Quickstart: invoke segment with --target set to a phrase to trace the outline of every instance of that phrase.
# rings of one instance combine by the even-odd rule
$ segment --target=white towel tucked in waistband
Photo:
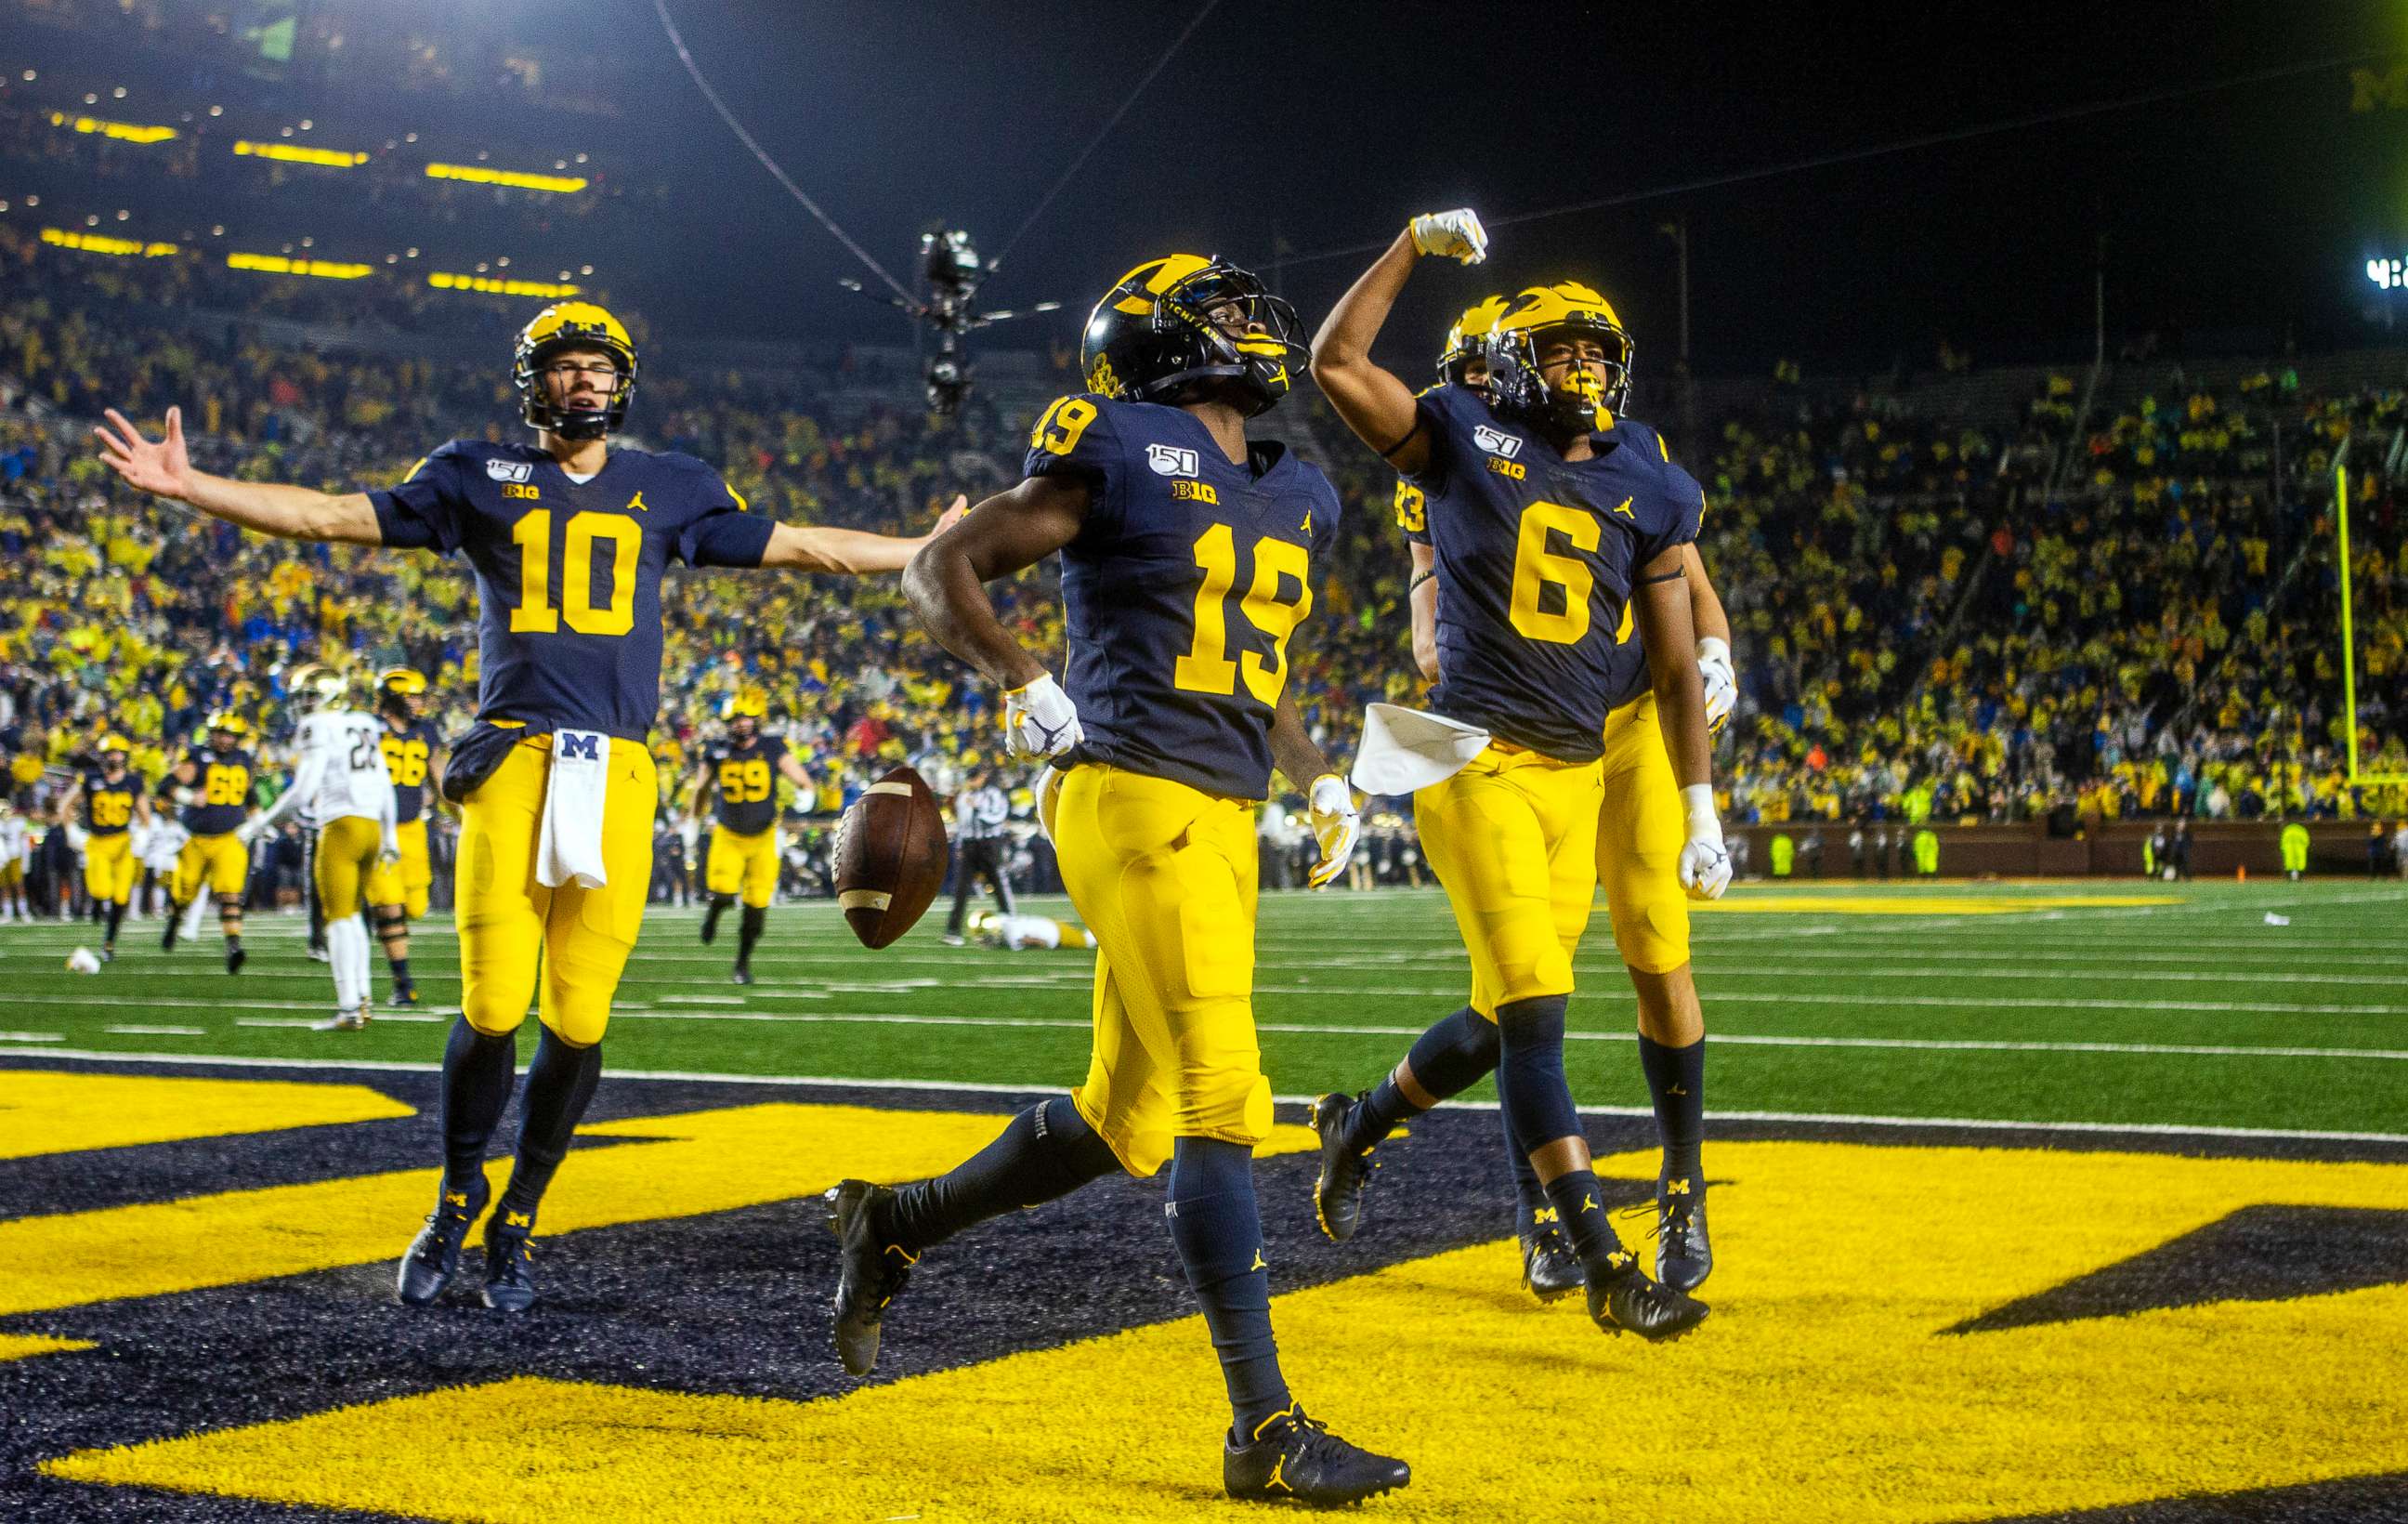
[[[538,882],[550,888],[572,883],[583,888],[601,888],[607,882],[602,839],[609,771],[610,738],[602,732],[562,729],[553,732],[546,800],[540,830],[537,866]]]
[[[1439,714],[1375,702],[1368,706],[1352,778],[1355,787],[1373,795],[1403,795],[1434,784],[1462,769],[1490,742],[1488,732]]]

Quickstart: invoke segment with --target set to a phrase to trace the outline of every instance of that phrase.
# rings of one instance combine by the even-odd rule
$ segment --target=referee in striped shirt
[[[1004,828],[1010,810],[1007,794],[995,784],[991,769],[982,767],[971,769],[953,806],[956,840],[954,898],[944,939],[949,945],[963,945],[966,916],[974,881],[982,876],[993,887],[1002,914],[1014,913],[1013,899],[1004,864]]]

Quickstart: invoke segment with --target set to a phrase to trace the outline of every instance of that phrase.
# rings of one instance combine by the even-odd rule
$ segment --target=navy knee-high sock
[[[745,906],[742,911],[739,925],[738,956],[736,963],[739,967],[749,967],[750,958],[764,931],[766,925],[766,908]]]
[[[1702,1102],[1705,1039],[1677,1049],[1656,1042],[1642,1033],[1639,1038],[1640,1057],[1649,1086],[1664,1155],[1659,1181],[1697,1179],[1700,1174],[1703,1129]]]
[[[1222,1365],[1239,1438],[1248,1440],[1262,1422],[1288,1407],[1291,1400],[1280,1369],[1268,1310],[1269,1298],[1259,1215],[1253,1188],[1251,1149],[1245,1145],[1213,1139],[1183,1137],[1176,1141],[1165,1210],[1170,1234],[1202,1309]]]
[[[1445,1100],[1466,1089],[1494,1070],[1499,1058],[1498,1028],[1467,1006],[1434,1023],[1413,1043],[1405,1060],[1418,1086],[1434,1100]],[[1398,1123],[1426,1110],[1406,1098],[1392,1071],[1367,1094],[1351,1120],[1349,1143],[1357,1150],[1369,1149],[1383,1140]]]
[[[1563,1069],[1562,1053],[1569,997],[1552,995],[1500,1005],[1497,1014],[1502,1046],[1498,1072],[1500,1099],[1515,1136],[1526,1149],[1534,1150],[1568,1137],[1584,1137]],[[1610,1222],[1594,1171],[1584,1167],[1564,1172],[1544,1185],[1544,1192],[1584,1268],[1598,1279],[1620,1272],[1627,1265],[1616,1260],[1622,1248]]]
[[[968,1228],[1010,1210],[1034,1208],[1120,1169],[1117,1158],[1066,1096],[1043,1102],[1013,1117],[1000,1135],[977,1154],[943,1175],[897,1187],[888,1226],[893,1243],[913,1255]]]
[[[1528,1158],[1528,1150],[1523,1146],[1510,1116],[1500,1106],[1500,1126],[1514,1183],[1517,1204],[1516,1229],[1520,1234],[1532,1232],[1555,1220],[1555,1212]]]
[[[568,1148],[576,1128],[593,1098],[601,1069],[601,1044],[576,1047],[545,1028],[527,1075],[517,1153],[510,1179],[498,1206],[506,1224],[529,1228],[542,1197]]]
[[[495,1035],[481,1034],[463,1015],[453,1023],[446,1046],[440,1093],[440,1122],[444,1140],[446,1189],[466,1192],[477,1188],[490,1139],[508,1104],[515,1076],[515,1031]]]
[[[117,940],[127,908],[126,901],[110,901],[108,907],[105,945],[112,947]]]

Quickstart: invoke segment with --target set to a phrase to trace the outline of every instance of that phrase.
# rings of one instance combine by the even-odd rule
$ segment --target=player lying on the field
[[[1441,383],[1419,395],[1369,358],[1369,347],[1419,258],[1429,253],[1477,264],[1487,245],[1477,217],[1466,210],[1415,218],[1333,309],[1317,338],[1312,374],[1348,425],[1423,494],[1437,577],[1436,642],[1441,677],[1429,706],[1482,749],[1414,794],[1422,842],[1454,908],[1474,970],[1469,1001],[1417,1043],[1412,1072],[1441,1087],[1494,1066],[1506,1126],[1557,1217],[1582,1269],[1591,1317],[1602,1329],[1676,1338],[1707,1316],[1703,1304],[1646,1276],[1612,1230],[1563,1069],[1562,1051],[1575,954],[1593,905],[1608,721],[1626,676],[1616,666],[1626,618],[1639,633],[1686,822],[1675,872],[1688,893],[1718,896],[1730,873],[1712,795],[1704,690],[1696,662],[1684,547],[1695,539],[1704,496],[1651,431],[1618,415],[1628,385],[1628,341],[1600,295],[1574,282],[1527,289],[1505,305],[1478,343],[1485,369],[1481,388]],[[1333,1097],[1320,1112],[1326,1177],[1315,1195],[1331,1237],[1352,1233],[1364,1165],[1349,1102]]]
[[[1098,942],[1092,1063],[1083,1085],[1015,1118],[994,1143],[944,1176],[895,1189],[850,1180],[830,1193],[833,1225],[844,1240],[835,1330],[840,1358],[855,1375],[872,1368],[885,1315],[922,1254],[981,1220],[1053,1200],[1119,1170],[1144,1178],[1171,1161],[1166,1209],[1170,1234],[1219,1353],[1234,1419],[1224,1444],[1224,1487],[1233,1496],[1341,1503],[1406,1484],[1408,1467],[1344,1442],[1304,1415],[1280,1371],[1250,1157],[1272,1123],[1251,1005],[1257,881],[1255,813],[1274,769],[1307,787],[1321,853],[1315,885],[1341,871],[1359,828],[1351,794],[1306,733],[1288,686],[1287,640],[1312,603],[1312,558],[1332,543],[1340,502],[1325,476],[1277,444],[1248,441],[1243,423],[1279,401],[1306,358],[1292,311],[1249,274],[1217,260],[1180,254],[1140,265],[1105,295],[1086,326],[1082,365],[1092,394],[1060,398],[1036,424],[1023,483],[985,501],[914,559],[904,582],[916,614],[939,641],[1006,690],[1006,739],[1012,755],[1054,760],[1039,803],[1069,897]],[[1068,668],[1059,682],[998,623],[982,585],[1060,552]]]
[[[408,1304],[432,1302],[455,1274],[462,1243],[489,1202],[484,1153],[512,1092],[517,1030],[535,1003],[542,1028],[525,1086],[515,1162],[485,1241],[487,1305],[522,1312],[536,1299],[530,1242],[538,1204],[595,1091],[612,998],[640,926],[649,882],[657,787],[647,738],[658,710],[663,642],[661,583],[669,564],[854,573],[899,570],[924,540],[759,518],[708,466],[685,454],[609,449],[637,386],[638,352],[624,325],[597,305],[574,301],[545,309],[517,335],[511,374],[534,444],[457,439],[435,451],[393,489],[338,494],[217,477],[191,467],[179,409],[168,409],[164,439],[150,440],[113,410],[97,435],[105,459],[130,485],[254,531],[284,538],[463,554],[475,571],[481,621],[478,719],[447,765],[443,793],[462,806],[456,895],[464,1008],[445,1048],[441,1107],[445,1161],[437,1204],[398,1266],[398,1295]]]
[[[737,960],[730,980],[739,985],[754,983],[749,962],[766,926],[767,911],[776,887],[780,864],[776,778],[781,775],[808,795],[810,780],[781,738],[762,733],[767,698],[756,689],[747,689],[729,697],[721,709],[728,734],[704,750],[690,793],[690,812],[698,817],[704,797],[713,797],[716,813],[704,870],[710,899],[699,935],[706,945],[714,940],[721,916],[741,893],[743,903]]]
[[[1613,684],[1604,739],[1604,801],[1598,834],[1598,883],[1604,888],[1616,942],[1637,997],[1638,1050],[1656,1114],[1662,1153],[1656,1193],[1656,1277],[1678,1290],[1693,1291],[1712,1271],[1702,1169],[1704,1028],[1689,961],[1687,904],[1677,874],[1684,820],[1641,640],[1631,627],[1612,650],[1623,677]],[[1460,1024],[1452,1016],[1434,1024],[1383,1084],[1354,1096],[1324,1096],[1314,1111],[1326,1157],[1316,1186],[1321,1223],[1333,1238],[1350,1237],[1361,1214],[1353,1198],[1368,1184],[1367,1153],[1400,1122],[1463,1090],[1494,1069],[1493,1027],[1470,1028],[1477,1041],[1469,1054],[1459,1049]],[[1525,1285],[1545,1301],[1580,1287],[1581,1270],[1557,1215],[1509,1131],[1504,1141],[1517,1183],[1517,1228]],[[1727,617],[1694,544],[1683,546],[1710,735],[1720,731],[1737,700]],[[1409,591],[1416,663],[1426,681],[1439,682],[1436,572],[1423,492],[1400,477],[1395,506],[1413,560]],[[1511,304],[1494,295],[1467,310],[1448,337],[1438,366],[1440,383],[1483,390],[1488,378],[1480,341]]]
[[[1093,933],[1077,923],[1039,915],[994,912],[982,909],[968,913],[965,923],[970,934],[987,946],[999,950],[1092,950],[1098,946]]]

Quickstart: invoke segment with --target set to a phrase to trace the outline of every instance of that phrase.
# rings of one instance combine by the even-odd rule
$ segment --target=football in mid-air
[[[898,766],[871,785],[842,815],[834,859],[838,904],[855,935],[867,948],[884,948],[910,929],[931,904],[946,876],[950,851],[941,812],[934,794],[914,769]]]

